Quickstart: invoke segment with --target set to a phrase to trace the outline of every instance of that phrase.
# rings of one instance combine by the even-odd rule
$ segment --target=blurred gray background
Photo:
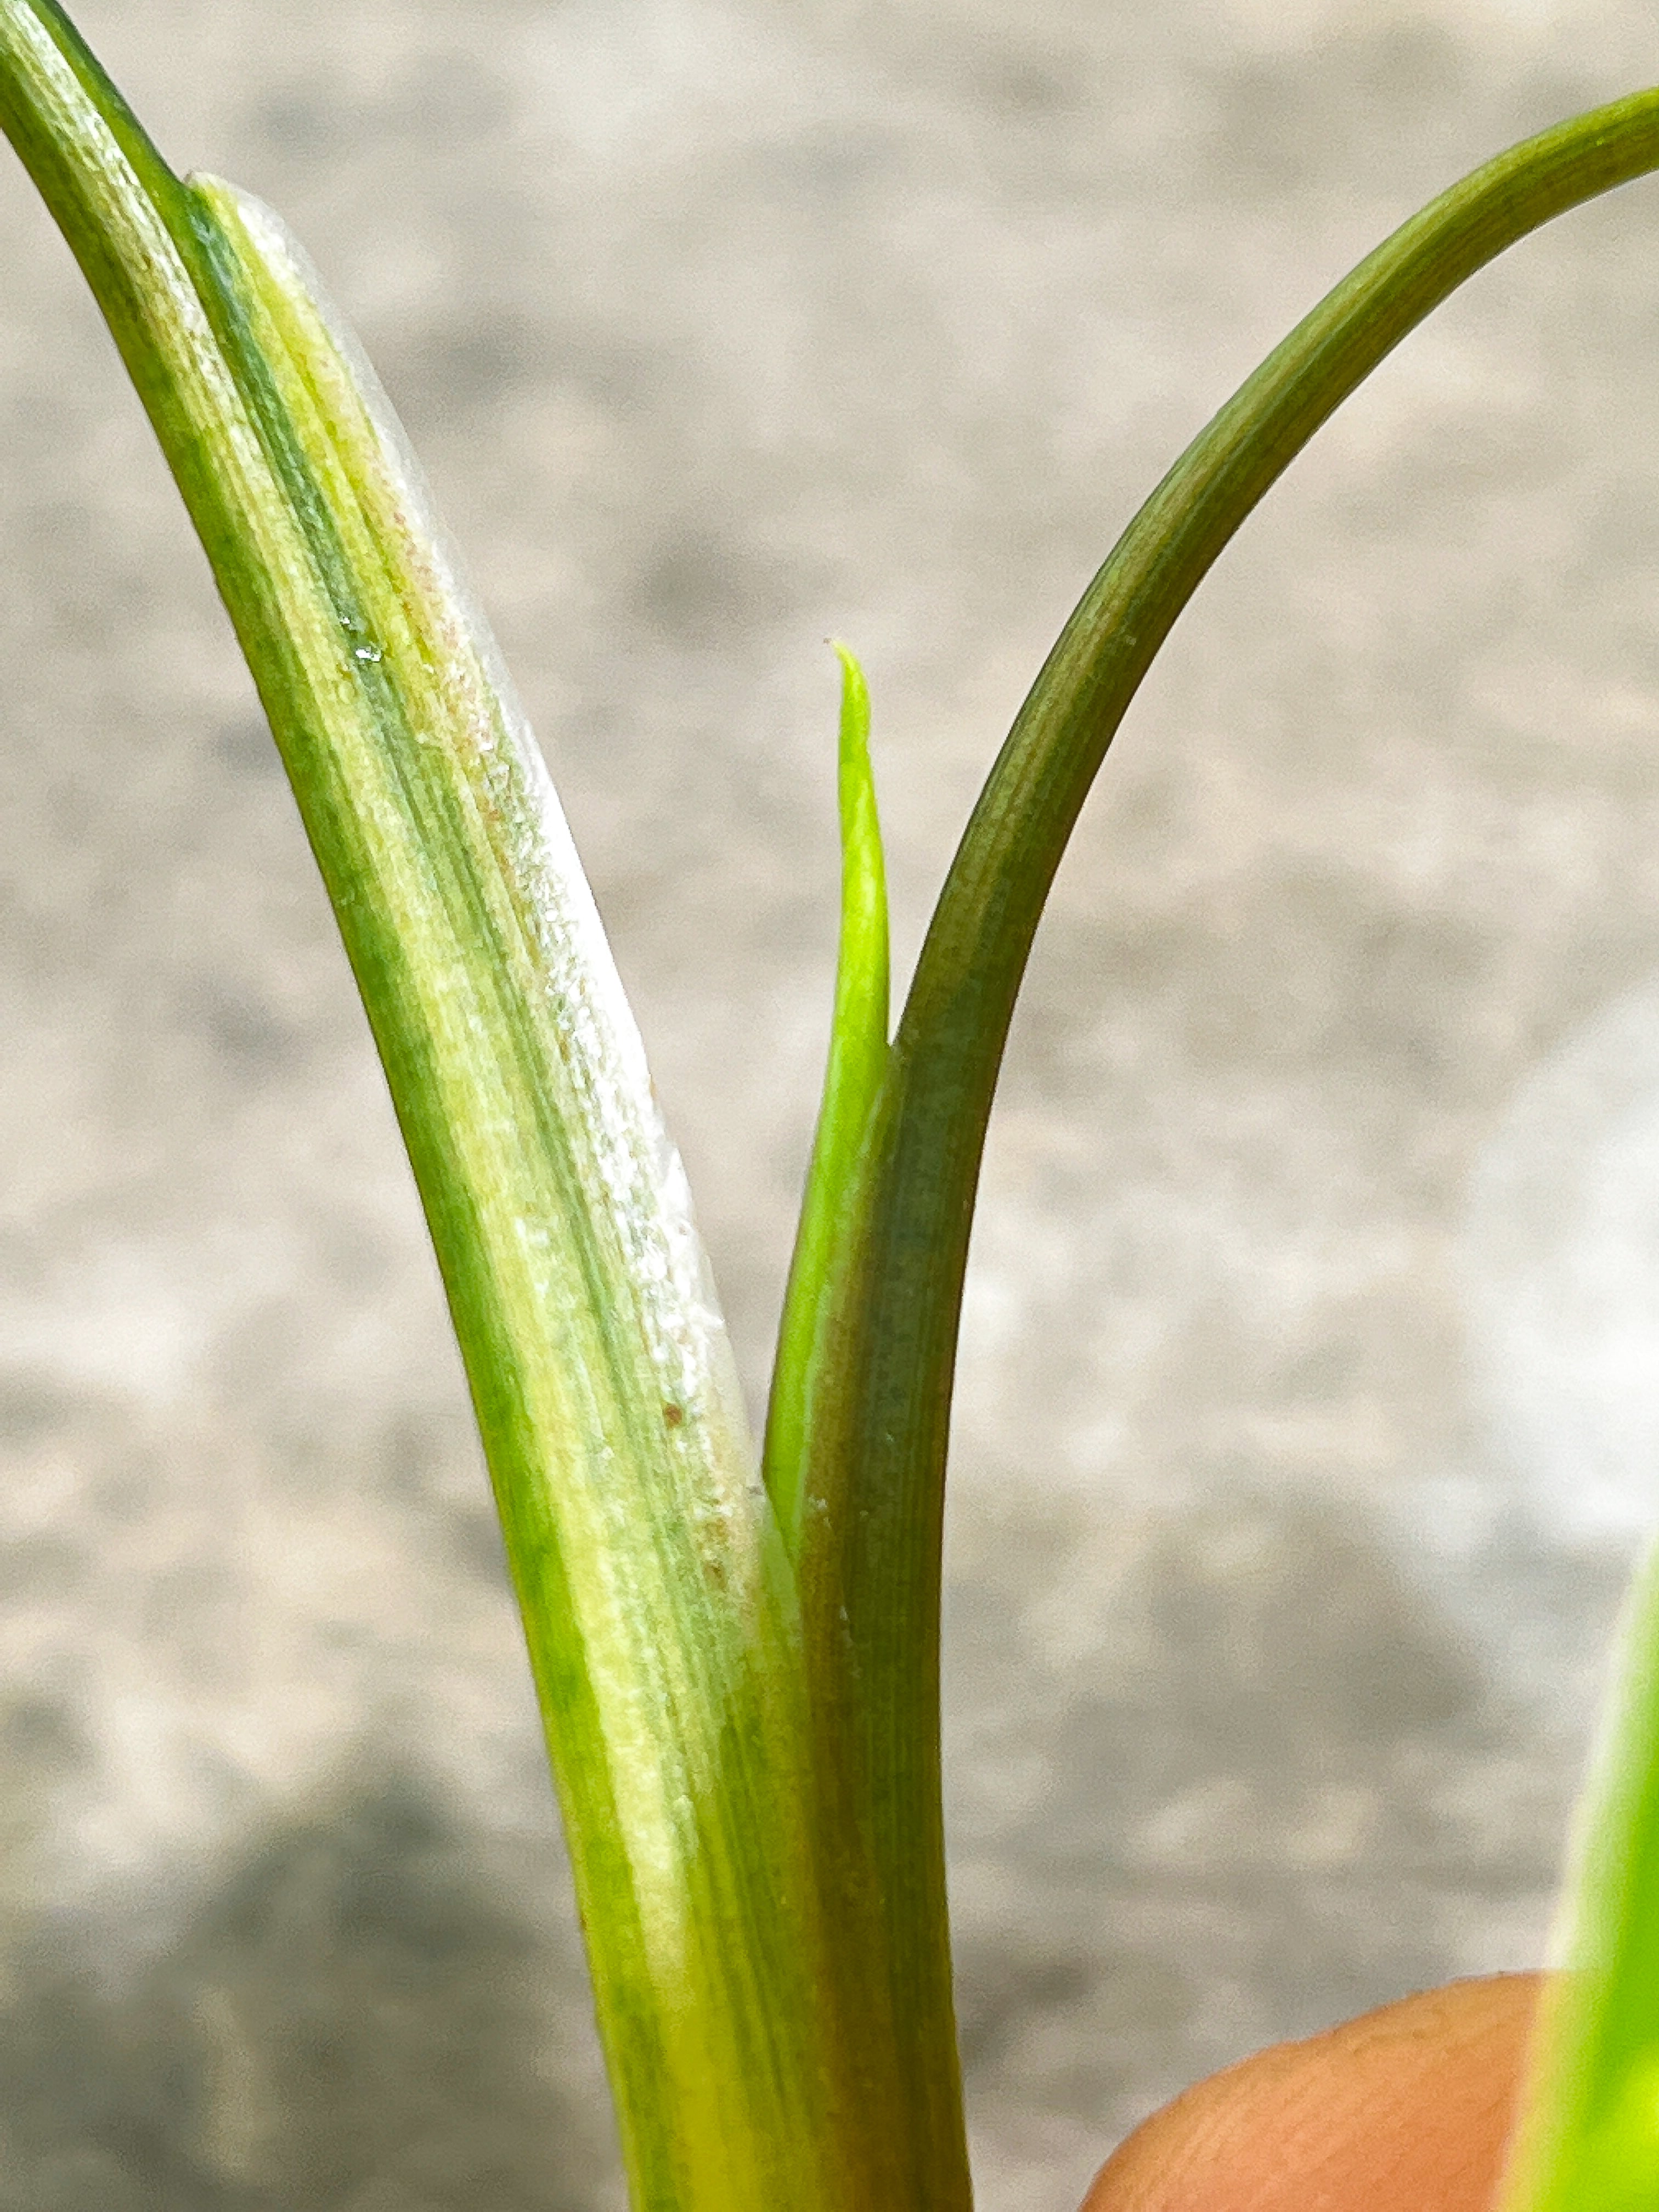
[[[968,1311],[949,1559],[948,1747],[963,2038],[985,2212],[1066,2212],[1117,2136],[1194,2075],[1436,1979],[1538,1959],[1613,1608],[1654,1497],[1659,1394],[1659,183],[1571,216],[1498,264],[1387,364],[1247,528],[1177,632],[1111,757],[1040,941],[992,1145]],[[690,1167],[748,1382],[759,1395],[823,1044],[834,922],[832,631],[854,641],[871,678],[903,969],[978,780],[1056,629],[1139,497],[1262,351],[1396,220],[1505,142],[1652,76],[1659,40],[1644,0],[82,0],[79,18],[173,161],[228,173],[285,211],[361,329],[432,475],[553,762]],[[0,164],[0,2209],[26,2212],[615,2212],[611,2142],[526,1668],[435,1279],[363,1024],[269,742],[176,500],[66,254],[9,157]]]

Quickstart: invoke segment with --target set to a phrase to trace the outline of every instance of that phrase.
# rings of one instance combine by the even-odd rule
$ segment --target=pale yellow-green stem
[[[0,117],[91,281],[191,510],[283,756],[373,1026],[432,1231],[477,1412],[558,1784],[633,2196],[640,2212],[868,2212],[882,2200],[880,2118],[855,2094],[847,1993],[860,1979],[820,1903],[835,1843],[814,1813],[800,1626],[792,1566],[760,1478],[678,1160],[658,1119],[641,1044],[546,772],[379,386],[276,219],[224,184],[169,173],[52,0],[0,0]]]

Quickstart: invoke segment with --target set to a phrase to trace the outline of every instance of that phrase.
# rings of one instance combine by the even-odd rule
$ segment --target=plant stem
[[[800,1566],[821,1755],[843,1772],[872,1843],[904,2058],[915,2075],[908,2101],[927,2109],[929,2067],[951,2014],[939,1760],[938,1638],[945,1465],[963,1280],[988,1117],[1018,990],[1051,881],[1093,777],[1152,658],[1209,568],[1255,504],[1340,404],[1419,322],[1475,271],[1545,222],[1659,165],[1659,90],[1640,93],[1533,137],[1480,167],[1397,230],[1298,325],[1189,447],[1133,519],[1073,612],[1026,700],[966,829],[927,936],[889,1063],[854,1229],[843,1249],[819,1392],[811,1408],[809,1493]]]
[[[634,2200],[640,2212],[855,2212],[899,2201],[884,2179],[906,2121],[890,2087],[868,2096],[858,1991],[881,2014],[885,1978],[848,1928],[828,1929],[823,1901],[862,1841],[815,1818],[800,1623],[793,1572],[756,1465],[678,1164],[658,1121],[639,1041],[543,765],[374,377],[275,218],[223,184],[173,177],[52,0],[0,0],[0,119],[90,281],[190,508],[282,751],[374,1032],[434,1239],[479,1420],[558,1784]]]

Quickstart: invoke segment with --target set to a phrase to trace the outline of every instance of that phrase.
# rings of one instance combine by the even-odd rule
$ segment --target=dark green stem
[[[869,1826],[878,1864],[903,2062],[917,2070],[913,2104],[934,2113],[943,2155],[951,2125],[948,2094],[931,2074],[950,2033],[951,1996],[939,1766],[938,1637],[945,1462],[963,1279],[985,1131],[1009,1024],[1037,921],[1075,820],[1114,733],[1158,649],[1211,565],[1252,508],[1345,398],[1435,306],[1504,249],[1557,215],[1659,166],[1659,89],[1634,95],[1528,140],[1474,172],[1395,233],[1297,326],[1188,448],[1135,517],[1072,616],[1024,704],[969,823],[928,932],[892,1054],[858,1245],[840,1285],[834,1375],[816,1407],[802,1571],[822,1726]]]

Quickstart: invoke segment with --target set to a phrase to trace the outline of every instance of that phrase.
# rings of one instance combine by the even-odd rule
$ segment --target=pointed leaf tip
[[[866,1135],[888,1061],[890,956],[884,861],[869,749],[870,702],[864,673],[848,646],[832,639],[842,671],[838,752],[838,800],[842,854],[840,936],[831,1033],[819,1113],[781,1320],[767,1425],[764,1465],[767,1488],[793,1550],[800,1518],[817,1343],[854,1199]]]

